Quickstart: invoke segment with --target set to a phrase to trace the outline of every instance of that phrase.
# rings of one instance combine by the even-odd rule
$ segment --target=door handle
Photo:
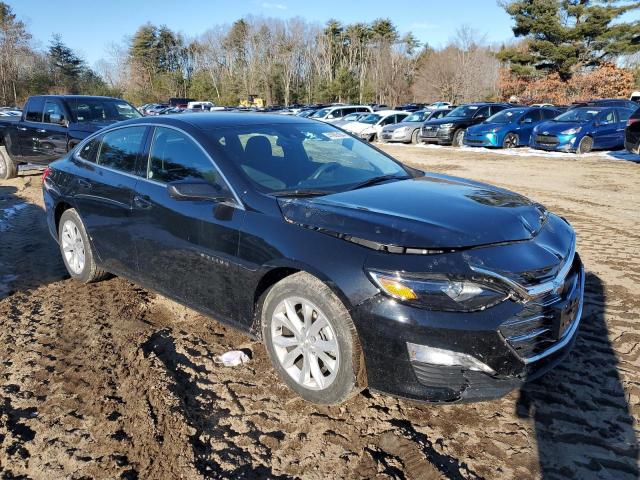
[[[28,129],[25,127],[17,127],[18,130],[22,131],[26,131]]]
[[[39,133],[47,133],[47,130],[43,129],[37,129],[36,131]]]
[[[90,181],[83,179],[78,179],[77,182],[78,186],[85,189],[91,188],[92,185]]]
[[[139,208],[144,209],[150,208],[152,205],[150,197],[146,195],[142,195],[136,194],[133,198],[133,204],[135,208]]]

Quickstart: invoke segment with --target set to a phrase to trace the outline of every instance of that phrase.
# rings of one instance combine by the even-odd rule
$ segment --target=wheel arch
[[[262,301],[267,291],[273,286],[285,278],[297,273],[304,272],[317,278],[329,287],[330,289],[344,305],[347,311],[351,311],[352,307],[351,303],[336,283],[331,280],[327,275],[309,265],[297,262],[287,260],[269,266],[267,271],[263,273],[256,285],[253,296],[252,321],[252,325],[251,330],[261,338],[261,323]]]

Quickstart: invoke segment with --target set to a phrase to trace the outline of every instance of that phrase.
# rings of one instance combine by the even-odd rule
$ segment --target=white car
[[[630,99],[632,101],[634,101],[640,103],[640,91],[635,91],[631,94]]]
[[[373,110],[370,106],[360,105],[342,105],[340,106],[333,106],[320,109],[310,116],[309,118],[329,123],[333,123],[352,113],[363,112],[372,112]]]
[[[412,113],[410,112],[395,110],[381,110],[358,119],[357,121],[346,124],[342,128],[360,137],[369,141],[377,140],[381,135],[382,130],[384,126],[394,124],[402,121]]]
[[[449,102],[446,102],[441,101],[430,104],[429,106],[425,107],[425,109],[431,110],[446,109],[451,107],[453,105]]]

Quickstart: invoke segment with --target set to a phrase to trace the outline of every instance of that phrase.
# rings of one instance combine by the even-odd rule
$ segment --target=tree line
[[[45,49],[35,48],[27,27],[4,2],[0,2],[0,104],[20,105],[28,95],[38,93],[78,93],[120,96],[136,104],[161,101],[171,97],[187,97],[210,100],[221,105],[235,105],[250,96],[262,97],[266,104],[333,102],[382,103],[392,106],[404,102],[447,100],[453,103],[515,97],[522,100],[565,102],[583,96],[623,96],[638,83],[640,67],[640,22],[627,20],[640,3],[623,0],[501,0],[501,4],[513,19],[515,40],[507,45],[490,45],[480,33],[462,25],[446,45],[436,48],[420,44],[411,32],[401,32],[391,20],[383,18],[367,23],[343,24],[335,19],[321,25],[299,18],[283,19],[246,16],[229,25],[217,25],[193,38],[162,25],[144,24],[120,43],[109,45],[104,58],[91,67],[58,36],[52,38]]]

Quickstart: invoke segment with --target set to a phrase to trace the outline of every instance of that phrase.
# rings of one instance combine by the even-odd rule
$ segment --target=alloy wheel
[[[278,361],[290,377],[299,385],[309,390],[322,390],[328,388],[336,378],[340,362],[340,353],[337,338],[334,329],[325,315],[319,308],[309,301],[301,297],[288,297],[281,301],[274,310],[271,325],[271,335],[273,345]]]
[[[516,135],[511,133],[509,133],[505,138],[503,147],[506,148],[515,148],[517,147],[518,139]]]
[[[0,179],[6,178],[5,177],[7,173],[7,167],[5,162],[3,158],[0,158]]]
[[[68,220],[63,224],[61,237],[63,254],[64,254],[66,262],[70,269],[77,275],[81,275],[84,269],[85,263],[85,245],[81,234],[76,224],[72,220]]]

